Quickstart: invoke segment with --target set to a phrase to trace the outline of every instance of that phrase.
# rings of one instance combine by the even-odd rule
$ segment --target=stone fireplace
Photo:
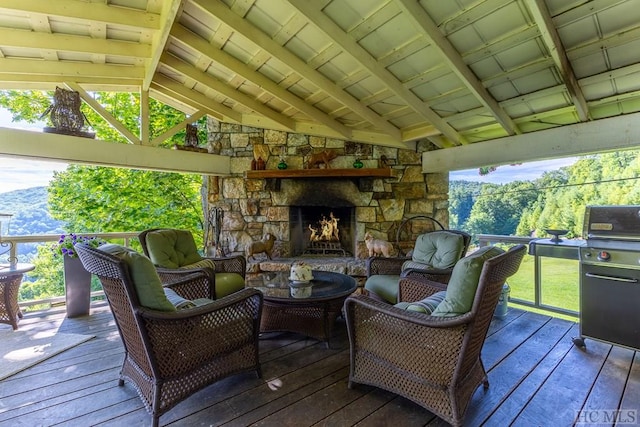
[[[262,239],[267,232],[276,237],[273,253],[274,260],[304,256],[341,258],[364,261],[368,255],[364,241],[365,232],[395,244],[397,230],[405,218],[426,214],[448,225],[448,174],[422,174],[421,153],[432,148],[429,142],[418,142],[416,150],[384,147],[327,138],[222,124],[220,134],[214,135],[221,154],[231,156],[231,175],[226,177],[212,177],[207,188],[209,205],[224,209],[224,217],[221,238],[222,245],[228,255],[243,253],[250,243]],[[260,158],[266,162],[266,171],[275,171],[283,155],[290,170],[304,170],[309,155],[327,149],[337,152],[337,157],[329,163],[332,170],[352,170],[354,161],[359,158],[367,169],[390,168],[389,177],[352,177],[335,175],[310,178],[303,173],[293,178],[247,178],[247,171],[251,170],[252,160]],[[344,254],[337,249],[324,253],[307,254],[313,229],[322,234],[322,221],[333,222],[332,213],[338,226],[339,246],[344,250]],[[410,229],[403,233],[407,240],[416,240]],[[332,244],[315,246],[334,248]]]

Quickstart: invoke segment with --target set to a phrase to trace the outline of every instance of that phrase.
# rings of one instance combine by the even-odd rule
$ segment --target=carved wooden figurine
[[[330,165],[330,161],[334,159],[339,155],[333,150],[328,149],[323,151],[316,153],[311,154],[307,163],[309,169],[314,168],[319,168],[320,164],[324,164],[327,169],[331,168]]]
[[[369,232],[365,232],[365,243],[367,247],[368,251],[370,257],[375,256],[381,255],[385,257],[389,257],[394,253],[393,246],[390,242],[379,239],[375,239]]]
[[[267,233],[264,237],[262,241],[252,242],[248,247],[246,251],[247,259],[254,258],[254,255],[260,253],[265,253],[268,259],[272,259],[271,256],[274,244],[276,238],[271,233]]]

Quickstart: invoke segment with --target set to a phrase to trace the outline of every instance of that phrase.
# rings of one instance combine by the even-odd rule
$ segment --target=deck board
[[[554,425],[572,425],[580,411],[616,410],[621,409],[640,411],[640,355],[632,350],[588,340],[586,352],[573,346],[571,338],[580,334],[576,323],[511,308],[506,317],[492,321],[483,353],[483,360],[488,371],[490,386],[488,390],[478,389],[469,407],[465,426],[545,425],[553,414]],[[161,425],[184,426],[332,426],[440,426],[446,424],[428,411],[405,399],[365,384],[348,389],[349,351],[345,324],[339,321],[330,348],[318,341],[295,334],[281,333],[265,334],[259,345],[263,376],[260,380],[254,373],[241,374],[221,381],[198,392],[161,417]],[[118,376],[124,353],[111,313],[104,302],[93,302],[91,316],[68,320],[60,308],[26,314],[19,325],[22,330],[57,330],[61,332],[96,335],[92,339],[0,382],[0,426],[90,426],[150,425],[150,417],[131,385],[117,386]]]

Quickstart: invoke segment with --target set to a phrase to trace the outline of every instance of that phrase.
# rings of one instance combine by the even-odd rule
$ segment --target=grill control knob
[[[600,251],[598,254],[597,259],[600,261],[608,261],[611,257],[610,253],[606,251]]]

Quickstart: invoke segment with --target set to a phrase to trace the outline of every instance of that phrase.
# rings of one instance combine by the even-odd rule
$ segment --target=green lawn
[[[548,305],[576,311],[579,311],[579,262],[575,260],[541,257],[542,267],[541,283],[542,288],[541,303]],[[518,272],[507,281],[511,289],[510,297],[534,302],[534,256],[526,255]]]

